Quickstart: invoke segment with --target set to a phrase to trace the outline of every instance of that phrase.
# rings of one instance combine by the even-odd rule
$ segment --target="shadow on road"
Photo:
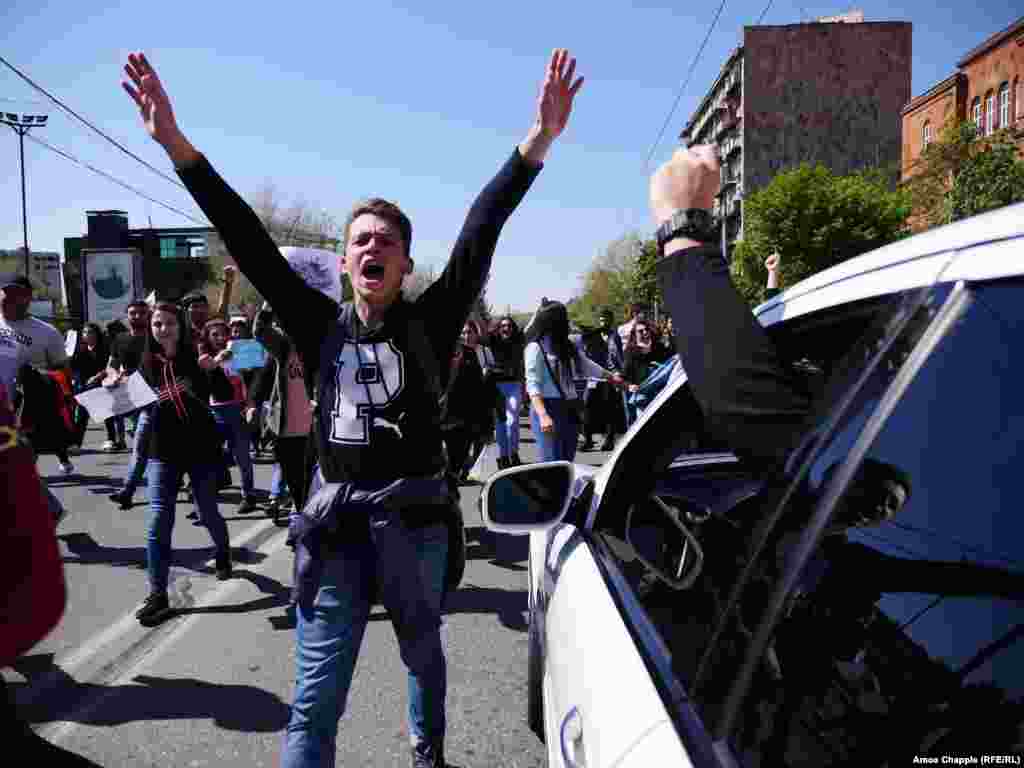
[[[86,486],[102,486],[98,488],[89,489],[96,493],[107,493],[120,488],[122,483],[120,478],[107,475],[100,476],[96,475],[85,475],[76,473],[71,475],[46,475],[41,477],[52,490]]]
[[[255,686],[210,683],[192,678],[164,678],[140,674],[129,684],[114,686],[79,683],[53,665],[52,653],[21,658],[12,666],[27,678],[59,671],[61,695],[45,697],[45,703],[19,707],[19,716],[33,725],[65,720],[88,725],[111,726],[140,721],[212,719],[219,727],[233,731],[270,733],[282,730],[288,724],[289,706],[275,695]],[[14,698],[27,683],[7,683]]]
[[[96,541],[89,532],[77,532],[57,535],[58,540],[63,542],[73,556],[65,556],[61,559],[66,563],[87,565],[98,564],[144,568],[146,563],[146,551],[144,546],[134,547],[115,547],[104,545]],[[172,566],[180,566],[197,573],[212,574],[215,570],[205,564],[214,557],[214,547],[174,549]],[[266,559],[267,555],[244,548],[232,548],[232,557],[235,564],[257,564]]]

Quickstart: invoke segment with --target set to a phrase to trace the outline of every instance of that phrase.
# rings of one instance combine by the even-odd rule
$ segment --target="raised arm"
[[[538,173],[553,143],[563,132],[571,115],[574,99],[583,82],[583,77],[574,78],[576,63],[563,48],[553,52],[548,64],[538,99],[535,119],[527,135],[498,173],[484,188],[471,207],[444,271],[417,301],[429,310],[424,315],[437,319],[429,331],[432,337],[446,345],[453,343],[486,281],[499,235],[504,224],[523,198]]]
[[[728,267],[716,246],[682,237],[667,242],[656,272],[676,334],[676,346],[691,388],[702,409],[710,436],[728,445],[735,453],[781,465],[800,441],[809,407],[809,396],[780,364],[777,350],[731,282]],[[677,150],[672,159],[656,171],[650,182],[650,201],[653,217],[658,224],[670,218],[674,210],[710,209],[719,185],[718,157],[711,146]]]
[[[228,311],[232,300],[232,294],[236,271],[235,267],[231,265],[225,265],[223,269],[223,280],[217,308],[211,317],[227,320]]]
[[[252,209],[218,174],[182,133],[175,119],[170,99],[155,70],[142,53],[132,53],[124,69],[130,81],[121,83],[139,109],[145,127],[150,136],[163,147],[196,202],[217,229],[241,271],[264,297],[279,310],[281,322],[286,332],[294,339],[302,339],[310,350],[318,350],[324,333],[337,315],[337,306],[329,297],[310,287],[290,267]]]

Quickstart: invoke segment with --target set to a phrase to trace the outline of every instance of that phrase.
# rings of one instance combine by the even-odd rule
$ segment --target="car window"
[[[865,390],[867,396],[835,440],[817,456],[807,476],[807,498],[824,498],[843,469],[848,479],[834,504],[822,543],[802,566],[796,586],[785,601],[771,643],[755,674],[731,740],[744,765],[814,766],[902,764],[914,756],[1010,753],[1024,748],[1024,522],[1015,496],[1024,472],[1024,412],[1019,403],[1024,384],[1024,283],[1010,281],[973,287],[961,312],[895,403],[894,408],[855,466],[843,464],[876,398],[896,376],[911,347],[895,348]],[[774,537],[775,573],[781,570],[801,531],[797,528]],[[768,587],[754,579],[742,602],[753,615]]]

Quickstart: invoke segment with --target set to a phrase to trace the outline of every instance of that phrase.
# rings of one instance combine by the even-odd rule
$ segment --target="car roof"
[[[938,281],[977,280],[1024,275],[1024,203],[1018,203],[948,225],[935,228],[843,262],[809,277],[755,308],[754,313],[763,326],[767,326],[831,306],[930,285]]]

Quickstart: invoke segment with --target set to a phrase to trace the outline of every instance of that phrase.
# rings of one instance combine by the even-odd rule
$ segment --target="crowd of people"
[[[468,317],[486,280],[500,231],[535,181],[554,142],[564,130],[583,79],[575,76],[575,60],[559,48],[548,63],[532,128],[474,201],[442,275],[414,302],[401,296],[402,281],[412,270],[412,223],[397,205],[377,197],[356,203],[344,223],[342,264],[355,298],[341,307],[294,273],[256,215],[183,135],[157,73],[142,54],[129,55],[125,89],[139,108],[147,133],[166,150],[184,184],[218,231],[241,270],[267,301],[250,329],[247,317],[227,315],[235,268],[227,268],[220,305],[214,314],[202,293],[178,301],[132,302],[124,331],[114,336],[95,325],[86,326],[70,358],[58,332],[26,315],[30,286],[22,277],[1,279],[0,344],[14,350],[0,373],[0,393],[27,391],[22,374],[41,367],[58,379],[74,370],[76,388],[117,387],[137,371],[158,398],[133,416],[133,429],[108,420],[106,451],[126,449],[126,430],[134,433],[133,455],[121,490],[110,499],[127,507],[145,477],[150,511],[146,550],[150,594],[136,615],[142,625],[155,626],[173,615],[167,594],[176,498],[188,474],[197,522],[211,533],[218,579],[231,578],[231,551],[216,495],[238,465],[243,495],[239,514],[253,511],[255,494],[251,455],[266,427],[274,433],[275,477],[270,510],[295,549],[296,685],[280,763],[285,767],[333,765],[336,737],[372,602],[381,601],[391,617],[409,678],[409,733],[413,768],[444,766],[447,672],[440,636],[442,605],[461,578],[464,542],[456,488],[486,444],[496,442],[499,468],[519,466],[520,415],[525,403],[541,460],[570,460],[602,433],[608,451],[636,416],[636,395],[665,364],[684,365],[712,427],[734,439],[736,451],[755,451],[756,438],[733,424],[741,410],[729,388],[711,388],[700,350],[707,338],[734,351],[715,360],[741,377],[751,369],[743,356],[760,353],[760,374],[772,354],[706,242],[688,230],[667,240],[659,275],[667,299],[666,316],[657,323],[645,306],[634,306],[622,326],[607,309],[594,329],[572,329],[565,304],[545,300],[524,331],[508,316],[486,327]],[[718,167],[712,152],[699,150],[679,153],[652,180],[651,210],[660,223],[679,209],[709,209]],[[270,355],[263,369],[240,374],[230,367],[232,338],[260,340]],[[806,402],[786,403],[787,390],[767,392],[762,376],[749,392],[775,413],[804,413]],[[57,621],[52,611],[33,622],[37,639]],[[0,424],[11,409],[17,398],[1,398]],[[295,500],[290,516],[283,513],[284,486]],[[732,315],[719,328],[709,324],[714,313]],[[736,339],[720,339],[723,328],[738,329]],[[81,417],[69,432],[82,435]]]

